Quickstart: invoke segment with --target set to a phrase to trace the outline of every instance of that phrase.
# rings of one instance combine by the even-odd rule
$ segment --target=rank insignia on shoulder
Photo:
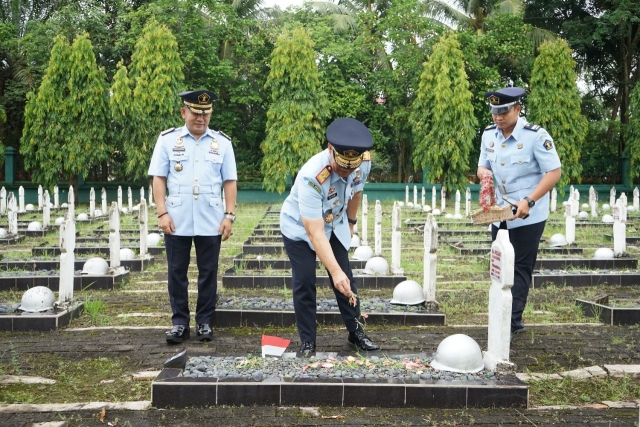
[[[544,141],[543,145],[547,151],[552,149],[553,148],[553,144],[552,144],[551,140],[545,140],[545,143]]]
[[[494,129],[498,126],[495,124],[487,126],[484,130],[486,131],[489,130]]]
[[[528,123],[522,127],[525,129],[531,130],[534,131],[538,131],[541,127],[542,126],[531,124],[532,123]]]
[[[170,128],[161,132],[161,136],[163,136],[169,133],[174,131],[177,128],[173,127],[171,128]]]
[[[220,130],[217,131],[217,132],[226,138],[231,142],[232,140],[230,137]]]
[[[331,174],[330,165],[326,165],[320,172],[316,177],[317,181],[321,184],[323,184],[328,178]]]
[[[322,192],[319,186],[314,183],[310,181],[308,183],[309,187],[310,186],[316,190],[320,195]]]
[[[371,161],[371,155],[370,151],[365,151],[363,154],[363,156],[362,160],[365,161]]]

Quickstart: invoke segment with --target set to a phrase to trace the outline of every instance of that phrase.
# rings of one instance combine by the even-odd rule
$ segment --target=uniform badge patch
[[[333,214],[331,210],[327,210],[324,215],[324,217],[325,223],[330,224],[332,221],[333,223]]]
[[[489,144],[489,147],[493,147],[494,146],[494,142],[492,140]]]
[[[327,200],[330,200],[336,197],[337,197],[337,193],[335,188],[334,187],[330,187],[329,192],[329,196],[328,194]]]
[[[552,149],[553,147],[553,145],[551,141],[546,139],[543,145],[547,151]]]
[[[320,194],[322,193],[322,192],[319,186],[318,186],[314,183],[310,181],[307,183],[313,188]]]
[[[317,181],[321,184],[323,184],[331,174],[330,168],[329,164],[322,169],[316,177]]]
[[[371,161],[371,156],[370,151],[367,151],[363,153],[362,161]]]

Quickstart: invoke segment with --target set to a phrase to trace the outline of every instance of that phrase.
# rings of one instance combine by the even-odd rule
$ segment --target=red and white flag
[[[288,346],[290,342],[290,340],[285,339],[273,336],[262,335],[262,355],[263,359],[266,355],[276,356],[279,357],[284,353]]]

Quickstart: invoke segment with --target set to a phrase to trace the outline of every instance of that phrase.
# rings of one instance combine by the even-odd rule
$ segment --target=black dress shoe
[[[302,343],[299,351],[298,354],[304,357],[311,355],[311,354],[316,352],[316,343],[314,342],[306,342]]]
[[[364,332],[363,330],[359,329],[353,332],[349,332],[348,341],[351,347],[352,347],[359,351],[375,351],[380,350],[380,346],[374,344]]]
[[[207,341],[207,342],[212,340],[212,331],[209,325],[210,324],[198,324],[197,327],[197,340],[200,341]]]
[[[520,322],[515,322],[515,324],[516,325],[512,326],[512,332],[517,334],[520,333],[526,332],[527,330],[523,321],[518,321]]]
[[[190,334],[190,330],[188,325],[174,325],[171,331],[166,334],[166,342],[170,344],[178,344],[189,338]]]

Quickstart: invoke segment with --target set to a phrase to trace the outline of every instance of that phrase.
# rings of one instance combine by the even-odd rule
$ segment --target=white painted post
[[[572,216],[575,217],[577,216],[580,210],[580,201],[579,203],[580,198],[580,194],[578,190],[576,190],[578,189],[574,190],[574,194],[572,212]]]
[[[117,202],[119,211],[122,212],[122,190],[121,186],[119,186],[117,192]]]
[[[50,196],[48,190],[44,190],[43,201],[43,229],[47,229],[50,225]]]
[[[426,304],[429,309],[437,309],[438,305],[436,298],[436,273],[437,257],[436,253],[438,245],[438,226],[434,216],[429,212],[424,228],[424,256],[423,260],[424,268],[424,282],[423,287]]]
[[[614,222],[613,226],[614,254],[615,257],[619,257],[626,253],[626,220],[625,216],[626,206],[619,200],[617,204],[613,208],[613,216]]]
[[[469,187],[467,187],[465,195],[465,217],[469,217],[469,216],[471,212],[471,191]]]
[[[68,194],[68,219],[75,222],[75,200],[74,191],[72,186],[70,186]]]
[[[102,186],[101,193],[101,202],[102,214],[105,215],[106,215],[108,211],[107,206],[107,193],[105,188],[103,187]]]
[[[8,198],[8,234],[12,236],[18,236],[18,223],[17,219],[18,215],[17,201],[13,192],[10,192]]]
[[[566,227],[565,236],[568,244],[573,244],[575,241],[575,227],[576,219],[574,213],[576,209],[574,203],[568,203],[567,206]]]
[[[432,198],[431,196],[432,201],[431,206],[432,210],[435,210],[437,207],[437,197],[436,188],[434,185],[432,188],[432,194],[431,192]]]
[[[557,208],[557,191],[555,187],[554,187],[551,192],[551,196],[550,211],[552,212],[556,212]]]
[[[75,253],[74,255],[75,246],[76,230],[74,218],[68,218],[60,225],[60,241],[59,245],[60,251],[60,267],[59,290],[59,304],[63,304],[72,302],[73,298],[75,262]]]
[[[609,203],[612,208],[615,204],[616,198],[616,190],[614,186],[612,186],[610,192],[610,203]]]
[[[446,207],[446,192],[444,187],[445,186],[441,187],[441,213],[444,214]]]
[[[3,186],[0,190],[0,215],[5,215],[7,210],[7,204],[6,200],[7,194],[5,187]]]
[[[38,188],[38,210],[39,212],[42,208],[43,202],[43,190],[42,185],[39,185]]]
[[[140,235],[140,258],[144,258],[148,252],[147,240],[148,232],[148,211],[146,201],[143,199],[140,204],[139,213]]]
[[[589,203],[591,211],[591,217],[596,219],[597,215],[597,195],[593,186],[591,186],[589,192]]]
[[[425,189],[423,185],[421,195],[421,203],[423,207],[425,204]]]
[[[413,204],[416,205],[417,203],[417,187],[415,184],[413,187]]]
[[[362,217],[361,221],[362,225],[361,241],[361,245],[366,246],[368,245],[368,202],[367,195],[363,193],[362,198]]]
[[[151,184],[149,186],[149,193],[148,191],[149,197],[149,207],[155,207],[155,205],[153,197],[153,188]]]
[[[25,207],[25,195],[24,188],[25,187],[21,186],[19,188],[19,213],[23,213],[26,212]]]
[[[59,189],[57,185],[55,185],[54,188],[54,209],[58,209],[60,208],[59,197]]]
[[[93,187],[91,187],[90,190],[90,197],[89,216],[90,218],[94,218],[95,216],[95,191]]]
[[[382,210],[381,205],[379,200],[376,200],[374,218],[374,256],[382,256],[382,242],[381,244],[382,238]]]
[[[405,274],[401,266],[401,226],[402,228],[401,219],[401,211],[397,203],[394,203],[392,214],[392,261],[391,266],[392,274],[396,275],[400,275]]]
[[[128,187],[127,193],[128,203],[128,211],[130,214],[133,210],[133,204],[132,191],[131,187]]]
[[[454,218],[457,219],[461,219],[460,209],[461,199],[460,191],[456,189],[454,208]]]
[[[637,213],[638,210],[640,210],[640,192],[636,186],[633,191],[633,205],[634,209]]]
[[[490,289],[489,302],[488,348],[484,355],[485,368],[491,371],[499,371],[513,366],[509,361],[512,301],[511,289],[514,281],[514,250],[509,240],[508,230],[499,230],[496,239],[492,245],[490,263],[490,274],[492,281]]]
[[[409,200],[409,187],[407,184],[405,191],[405,206],[408,206]]]
[[[624,206],[626,207],[628,206],[628,202],[627,197],[625,193],[626,192],[622,192],[620,198],[622,201]]]
[[[109,234],[110,263],[110,268],[115,269],[121,266],[120,257],[121,242],[120,237],[120,213],[118,209],[117,202],[113,202],[111,207],[109,210],[109,225],[110,229]]]
[[[145,196],[145,191],[144,187],[141,187],[140,190],[140,200],[141,202],[144,198],[146,201]]]

